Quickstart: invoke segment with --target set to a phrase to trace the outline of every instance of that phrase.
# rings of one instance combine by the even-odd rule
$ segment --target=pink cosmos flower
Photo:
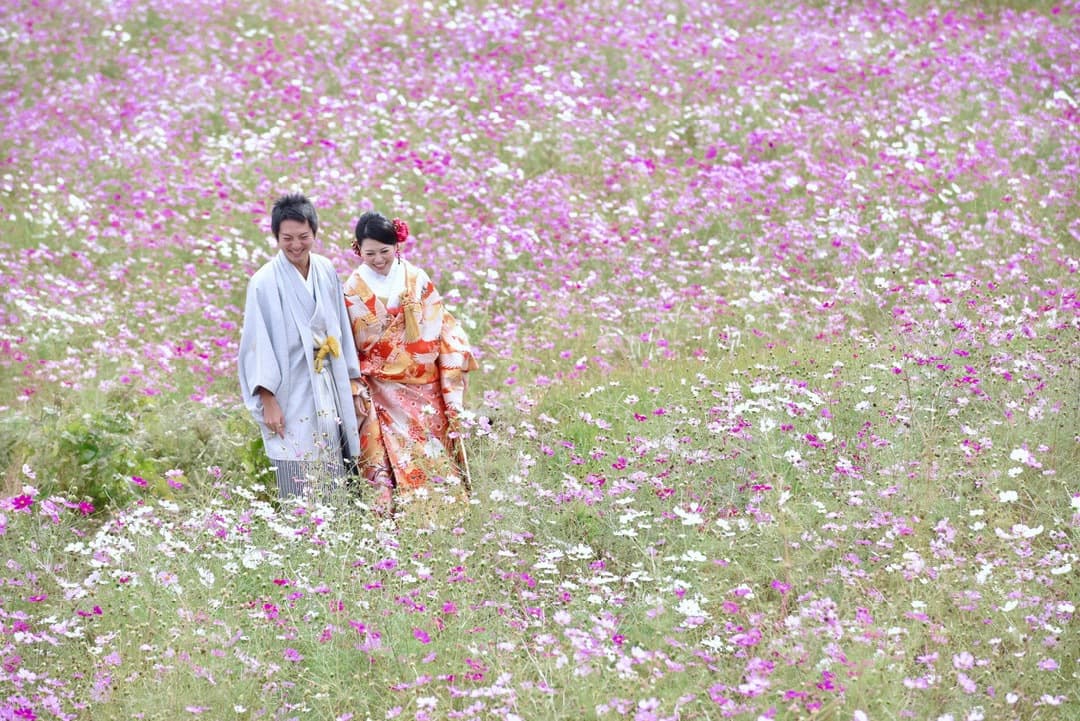
[[[773,580],[770,585],[773,589],[777,591],[782,595],[787,594],[791,589],[791,585],[786,583],[779,580]]]
[[[975,659],[971,653],[965,651],[953,656],[952,660],[954,668],[961,670],[968,670],[973,668]]]

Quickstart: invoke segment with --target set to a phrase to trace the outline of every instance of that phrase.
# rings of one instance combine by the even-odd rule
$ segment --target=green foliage
[[[123,389],[104,394],[78,393],[58,394],[5,416],[0,425],[0,462],[5,472],[7,491],[13,494],[24,481],[24,465],[37,477],[33,484],[43,493],[91,501],[97,510],[122,507],[145,491],[163,498],[173,498],[179,489],[170,487],[164,472],[182,470],[182,486],[205,485],[224,473],[242,473],[256,488],[273,477],[257,430],[243,411],[213,409],[190,402],[170,405],[167,413],[153,399]]]

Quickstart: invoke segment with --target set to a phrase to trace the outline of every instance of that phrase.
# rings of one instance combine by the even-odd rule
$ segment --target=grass
[[[23,668],[60,667],[85,680],[66,691],[95,718],[171,718],[195,708],[255,715],[270,707],[329,718],[345,713],[419,712],[422,703],[464,712],[471,688],[525,717],[602,717],[598,708],[648,698],[674,709],[691,689],[714,688],[724,698],[767,662],[771,686],[784,688],[788,708],[830,713],[856,707],[876,716],[903,707],[945,715],[966,707],[954,693],[919,691],[937,648],[962,649],[975,659],[964,677],[979,686],[1025,687],[1033,674],[1053,688],[1069,667],[1047,675],[1035,667],[1046,655],[1039,635],[1074,591],[1072,579],[1038,570],[1061,562],[1068,480],[1022,468],[1013,483],[997,468],[1005,452],[1030,438],[1057,439],[1060,456],[1043,456],[1044,467],[1068,469],[1076,454],[1059,430],[1075,421],[1075,406],[1024,427],[993,422],[1010,390],[1007,381],[986,382],[987,401],[954,405],[966,392],[915,367],[893,374],[893,344],[778,345],[752,336],[717,360],[663,360],[664,377],[645,376],[624,359],[543,388],[529,404],[500,409],[491,431],[476,425],[470,442],[475,488],[472,504],[404,518],[392,535],[346,497],[328,508],[274,508],[234,484],[248,485],[259,454],[252,447],[216,479],[197,471],[207,460],[235,456],[214,443],[244,437],[239,418],[175,407],[167,420],[153,400],[122,394],[78,398],[45,414],[35,426],[79,446],[30,454],[24,440],[10,445],[9,468],[25,463],[66,491],[64,469],[48,459],[79,458],[83,481],[100,458],[123,474],[141,457],[153,461],[159,492],[127,488],[142,499],[134,506],[56,525],[10,514],[2,551],[24,575],[27,592],[5,610],[37,617],[42,596],[93,628],[95,655],[32,644],[19,655]],[[968,427],[982,428],[993,451],[971,459],[960,452]],[[169,465],[190,469],[191,484],[169,491],[161,471]],[[837,461],[859,455],[857,475],[836,476]],[[791,420],[792,431],[762,430],[767,417]],[[111,679],[113,662],[127,674],[122,693]],[[806,446],[806,432],[832,438],[822,447]],[[1017,552],[1040,563],[1011,571]],[[876,450],[852,451],[871,438],[886,444]],[[1015,502],[1000,503],[999,492],[1021,490]],[[602,699],[588,680],[605,677]],[[879,405],[855,412],[867,395]],[[276,682],[258,679],[288,668]]]
[[[942,713],[963,707],[951,693],[927,698],[884,681],[898,674],[919,675],[918,657],[946,643],[992,663],[994,684],[1021,684],[1041,654],[1020,607],[1005,613],[1010,597],[1046,609],[1046,589],[1037,580],[999,579],[997,570],[980,586],[976,612],[957,611],[979,563],[1007,570],[1010,546],[987,532],[1021,523],[1059,529],[1062,518],[1027,501],[1005,506],[974,488],[965,502],[907,490],[879,500],[873,496],[897,481],[885,467],[868,470],[861,482],[788,484],[777,473],[777,454],[798,444],[749,440],[743,454],[687,466],[691,455],[716,448],[711,432],[690,422],[707,410],[702,391],[712,387],[696,363],[672,371],[661,396],[672,417],[638,422],[628,415],[624,398],[655,388],[635,374],[582,376],[579,386],[549,388],[534,417],[557,414],[569,422],[541,426],[528,448],[562,447],[524,466],[521,443],[490,436],[473,438],[475,502],[438,523],[388,535],[344,499],[333,507],[276,511],[251,496],[205,485],[185,490],[177,511],[151,497],[101,524],[81,541],[88,549],[63,556],[44,553],[70,537],[65,528],[9,516],[39,534],[30,546],[11,544],[21,533],[9,527],[3,552],[26,569],[47,570],[67,586],[89,572],[89,548],[109,549],[108,580],[86,583],[70,608],[103,610],[93,621],[95,646],[118,653],[129,680],[122,693],[97,691],[108,668],[97,655],[61,656],[47,646],[26,648],[20,662],[29,669],[45,663],[83,669],[87,686],[75,698],[104,694],[89,710],[98,719],[145,713],[148,718],[173,718],[192,706],[209,709],[291,707],[328,718],[347,711],[376,715],[399,705],[408,710],[428,697],[447,712],[468,706],[457,694],[472,688],[494,692],[498,673],[514,679],[503,700],[524,717],[590,717],[598,700],[587,679],[604,671],[604,699],[653,697],[670,706],[690,689],[716,684],[737,688],[747,659],[739,642],[771,649],[772,681],[795,698],[822,698],[821,713],[856,705],[871,714],[912,705]],[[674,609],[688,597],[711,619],[732,619],[708,659],[693,655],[720,627],[690,625]],[[646,468],[637,489],[590,496],[581,479],[604,472],[630,484]],[[818,670],[847,635],[841,660],[829,663],[845,695],[827,701]],[[1031,495],[1060,497],[1065,489],[1034,474],[1025,488]],[[938,547],[930,528],[957,523],[956,540]],[[603,461],[587,458],[571,476],[565,471],[597,444],[609,450]],[[914,460],[927,439],[909,438],[896,453]],[[739,352],[715,377],[757,364]],[[1038,537],[1029,544],[1036,557],[1051,558],[1055,545]],[[674,505],[653,491],[659,478],[676,488]],[[631,457],[624,473],[612,474],[608,463],[617,452]],[[270,685],[258,679],[279,665],[295,669]],[[38,579],[32,591],[59,598],[60,587]],[[956,429],[939,428],[931,446],[948,446]],[[783,375],[776,367],[757,370],[758,382]],[[17,602],[6,610],[37,613],[34,604]],[[607,420],[611,428],[591,426],[579,417]],[[605,613],[612,613],[612,630],[600,636]],[[731,488],[726,499],[711,498],[726,482]],[[792,618],[807,625],[792,639]],[[554,694],[533,687],[543,682],[561,690]],[[566,684],[571,668],[585,683]],[[361,638],[352,622],[363,623],[369,634]],[[943,554],[954,563],[925,564]],[[1052,595],[1068,599],[1067,584]]]

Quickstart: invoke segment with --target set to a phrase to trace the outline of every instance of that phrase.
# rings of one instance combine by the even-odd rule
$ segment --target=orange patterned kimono
[[[378,298],[357,268],[344,285],[346,304],[359,357],[367,415],[360,419],[360,471],[366,480],[377,487],[394,487],[396,494],[410,493],[436,477],[447,483],[468,483],[455,440],[449,436],[451,420],[461,411],[466,383],[466,372],[478,368],[465,334],[450,313],[445,311],[438,291],[424,271],[399,259],[404,268],[404,290],[398,298]]]

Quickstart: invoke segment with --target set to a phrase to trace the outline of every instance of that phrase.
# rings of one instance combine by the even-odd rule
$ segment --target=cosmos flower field
[[[274,2],[18,0],[0,7],[0,299],[0,719],[506,719],[634,719],[1050,720],[1080,716],[1077,619],[1080,513],[1080,82],[1080,5],[1075,2],[632,2]],[[437,489],[390,524],[371,515],[363,495],[281,504],[268,492],[255,428],[239,403],[235,364],[246,279],[274,252],[267,219],[275,197],[291,190],[309,194],[321,212],[317,248],[348,274],[352,224],[369,207],[406,219],[414,233],[403,253],[430,273],[477,348],[464,431],[473,476],[466,504]]]

